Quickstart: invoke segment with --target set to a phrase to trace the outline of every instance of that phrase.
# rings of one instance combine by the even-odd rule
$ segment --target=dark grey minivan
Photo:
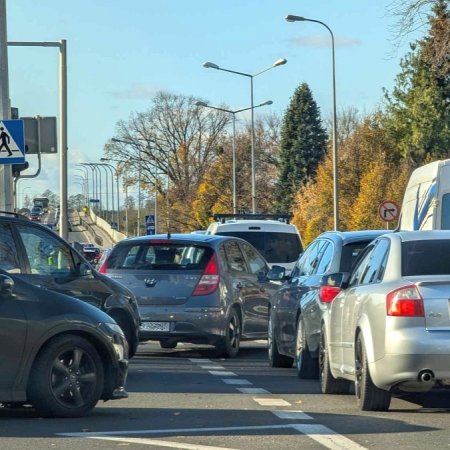
[[[240,340],[267,339],[268,321],[268,299],[277,286],[268,281],[266,275],[269,269],[267,263],[252,245],[242,239],[215,235],[189,234],[175,234],[170,236],[164,235],[138,237],[124,240],[117,244],[99,271],[122,283],[136,295],[142,321],[140,331],[141,340],[158,340],[162,348],[175,348],[178,342],[215,345],[220,356],[233,357],[238,355]]]

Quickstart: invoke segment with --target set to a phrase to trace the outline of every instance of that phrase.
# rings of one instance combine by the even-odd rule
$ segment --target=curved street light
[[[252,109],[252,107],[249,107],[236,110],[230,110],[223,108],[211,106],[206,103],[201,101],[196,101],[196,106],[204,107],[217,110],[226,112],[232,114],[233,118],[233,134],[232,157],[232,170],[233,198],[233,214],[237,214],[237,201],[236,178],[236,141],[235,120],[236,122],[235,116],[237,113],[245,111]],[[253,107],[253,109],[264,106],[273,104],[272,100],[269,100]]]
[[[250,105],[251,113],[251,166],[252,202],[252,211],[255,215],[256,211],[256,185],[255,162],[255,137],[254,122],[253,79],[257,76],[273,68],[283,65],[287,63],[286,59],[282,58],[275,61],[271,66],[264,69],[254,74],[250,74],[246,73],[223,68],[216,64],[211,62],[207,62],[203,63],[203,67],[210,68],[223,71],[248,77],[251,81],[250,85],[251,91],[251,107]]]
[[[289,22],[293,22],[304,21],[317,23],[325,27],[329,32],[331,37],[332,57],[332,84],[333,106],[333,113],[332,117],[333,127],[333,149],[332,153],[333,165],[333,193],[334,215],[334,230],[339,230],[339,190],[338,167],[338,160],[337,153],[338,149],[337,136],[337,125],[336,102],[335,64],[335,45],[333,32],[328,25],[321,21],[313,19],[306,18],[302,16],[288,15],[284,19]]]

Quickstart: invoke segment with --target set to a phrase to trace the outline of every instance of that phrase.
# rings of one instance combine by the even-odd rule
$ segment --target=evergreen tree
[[[278,212],[292,211],[294,196],[301,186],[305,185],[315,174],[318,164],[323,160],[326,150],[327,135],[321,121],[319,108],[313,98],[310,88],[306,83],[302,83],[295,91],[288,108],[284,116],[281,133],[281,140],[276,195]]]
[[[433,9],[433,14],[430,18],[430,27],[429,34],[419,42],[411,46],[412,51],[401,61],[401,71],[396,80],[396,85],[391,95],[386,92],[388,117],[384,124],[393,137],[402,156],[407,158],[415,165],[420,165],[428,158],[438,159],[448,157],[450,150],[450,65],[446,55],[441,55],[442,41],[448,41],[450,26],[447,0],[438,0]]]

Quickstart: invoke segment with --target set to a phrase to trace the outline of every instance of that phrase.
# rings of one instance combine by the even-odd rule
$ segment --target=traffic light
[[[12,164],[12,173],[13,177],[19,177],[21,172],[27,169],[28,169],[29,165],[28,161],[20,164]]]

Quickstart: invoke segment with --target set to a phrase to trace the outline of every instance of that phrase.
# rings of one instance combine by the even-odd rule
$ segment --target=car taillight
[[[332,302],[337,295],[341,292],[341,288],[332,286],[321,286],[319,290],[319,295],[320,301],[324,303],[328,303]]]
[[[219,284],[220,279],[217,260],[215,254],[213,255],[207,264],[203,273],[192,295],[194,296],[207,295],[213,293],[217,288]]]
[[[107,261],[105,260],[102,264],[98,270],[98,272],[102,274],[106,274],[107,272]]]
[[[424,307],[423,300],[416,286],[414,285],[410,285],[392,291],[387,294],[386,301],[387,315],[390,316],[417,317],[424,317]]]

